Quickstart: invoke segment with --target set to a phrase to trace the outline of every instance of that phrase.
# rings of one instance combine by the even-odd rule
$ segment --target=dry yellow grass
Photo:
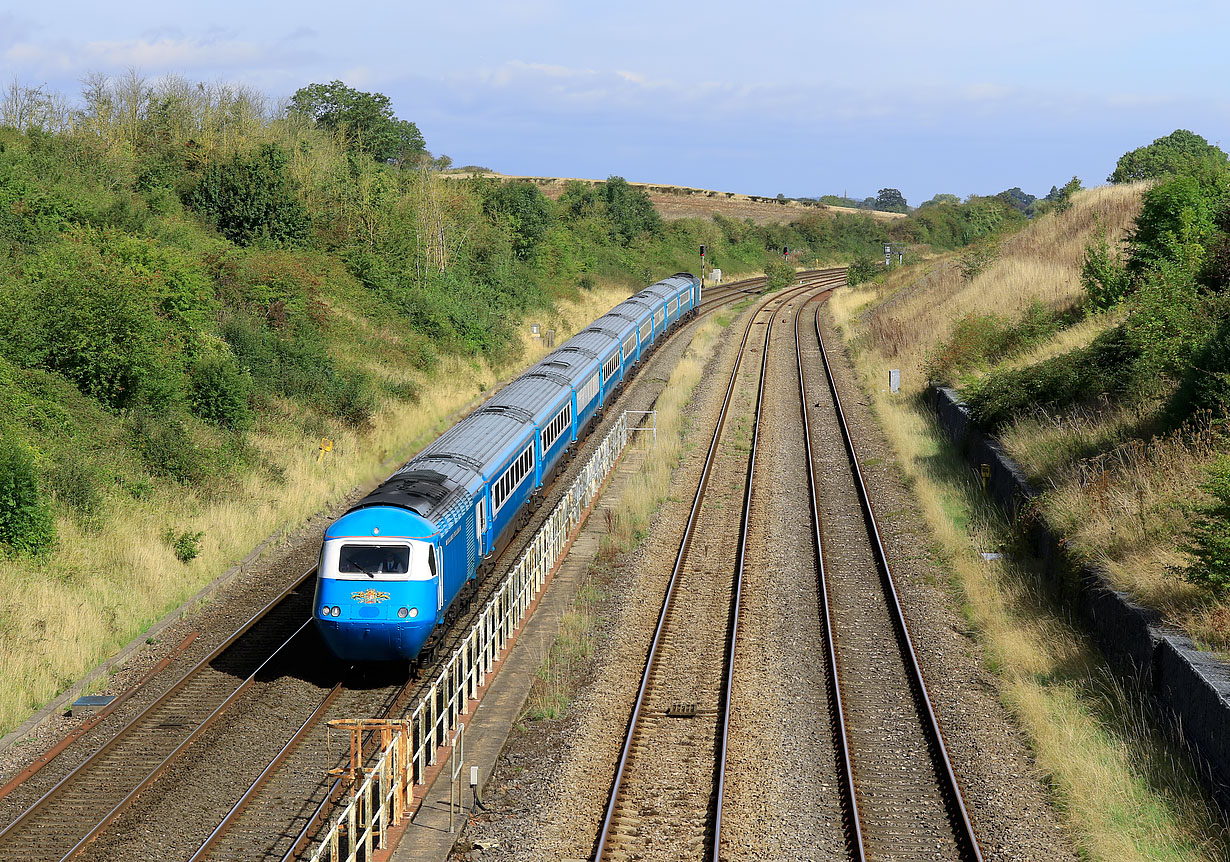
[[[497,369],[478,359],[446,358],[429,381],[424,381],[418,404],[390,400],[380,407],[369,429],[337,431],[333,452],[320,461],[317,438],[307,438],[299,425],[287,419],[251,435],[250,444],[285,477],[275,484],[262,473],[248,473],[223,496],[205,496],[191,489],[165,488],[141,500],[114,497],[112,516],[100,527],[83,526],[69,518],[58,519],[59,549],[45,561],[0,560],[0,674],[0,736],[246,554],[264,538],[293,528],[316,512],[340,500],[356,486],[384,475],[447,426],[448,417],[484,396],[499,381],[550,352],[522,326],[523,353],[516,362]],[[556,328],[558,344],[628,295],[628,289],[608,286],[587,292],[540,318],[545,328]],[[183,565],[162,537],[166,529],[202,533],[199,557]],[[395,373],[372,360],[373,369],[387,377]]]
[[[856,349],[856,364],[864,389],[910,483],[941,559],[951,568],[953,584],[978,635],[1003,703],[1012,711],[1029,740],[1040,772],[1045,775],[1067,828],[1085,858],[1107,862],[1166,860],[1200,862],[1227,858],[1228,848],[1220,823],[1183,759],[1149,729],[1132,698],[1114,685],[1085,640],[1037,589],[1037,573],[1011,560],[984,561],[978,552],[1002,549],[1008,531],[987,504],[970,471],[950,453],[932,421],[915,399],[890,396],[883,391],[883,357]],[[859,315],[869,291],[841,291],[830,304],[849,341],[866,344]]]
[[[1058,309],[1078,302],[1082,295],[1079,274],[1085,248],[1099,224],[1104,227],[1113,243],[1133,224],[1146,185],[1106,186],[1077,193],[1068,212],[1044,215],[1023,230],[1002,241],[998,260],[967,282],[957,265],[957,253],[939,257],[917,266],[897,270],[884,285],[858,290],[871,295],[867,301],[874,304],[858,334],[873,351],[885,360],[885,374],[889,364],[902,370],[902,386],[909,391],[920,391],[926,384],[922,366],[930,350],[949,336],[955,323],[967,314],[1017,315],[1035,301]]]

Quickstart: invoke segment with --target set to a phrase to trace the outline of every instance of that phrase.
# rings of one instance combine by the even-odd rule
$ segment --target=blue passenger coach
[[[313,615],[326,644],[338,656],[348,661],[415,660],[433,648],[436,633],[457,615],[493,558],[541,505],[541,491],[566,463],[623,383],[666,333],[697,307],[700,280],[683,272],[655,284],[627,300],[541,360],[424,449],[326,529],[322,544]]]

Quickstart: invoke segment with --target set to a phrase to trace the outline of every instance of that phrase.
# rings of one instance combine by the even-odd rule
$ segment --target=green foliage
[[[253,154],[237,154],[228,161],[211,163],[203,173],[199,182],[186,196],[185,202],[211,219],[223,235],[239,245],[250,245],[259,241],[292,244],[305,240],[308,232],[308,218],[295,186],[286,171],[287,155],[277,144],[264,144]]]
[[[1130,239],[1130,250],[1127,267],[1134,276],[1167,262],[1181,262],[1194,271],[1200,268],[1204,255],[1204,246],[1214,234],[1216,215],[1226,203],[1228,172],[1211,172],[1198,175],[1176,176],[1159,183],[1145,193],[1141,211]]]
[[[25,344],[18,343],[10,356],[19,364],[38,365],[59,372],[76,384],[80,390],[115,410],[143,401],[165,401],[166,393],[159,371],[164,362],[160,350],[170,329],[157,314],[148,289],[83,235],[48,248],[26,270],[37,311],[26,320],[30,327]]]
[[[1187,580],[1216,594],[1225,594],[1230,587],[1230,458],[1223,457],[1208,467],[1208,478],[1201,489],[1213,499],[1199,507],[1187,541],[1181,548],[1189,558],[1189,563],[1181,572]]]
[[[774,257],[765,265],[764,270],[766,278],[766,288],[769,293],[786,288],[794,282],[796,273],[794,267],[785,260]]]
[[[1052,411],[1124,392],[1128,384],[1124,370],[1136,358],[1123,327],[1115,327],[1101,334],[1087,347],[1071,351],[1024,368],[993,371],[974,383],[964,394],[972,415],[979,426],[992,431],[1001,428],[1016,417],[1029,414],[1040,408]]]
[[[1216,331],[1196,353],[1182,377],[1180,385],[1171,398],[1166,409],[1168,424],[1173,427],[1181,425],[1191,417],[1202,415],[1218,418],[1223,424],[1230,420],[1230,316],[1223,312]]]
[[[1055,310],[1035,300],[1015,322],[995,314],[969,314],[957,322],[951,335],[928,356],[923,369],[930,380],[952,382],[957,374],[974,368],[983,368],[1002,360],[1011,358],[1044,341],[1072,322],[1078,313],[1071,310]]]
[[[279,332],[250,317],[237,315],[224,321],[220,329],[241,368],[266,392],[304,401],[327,414],[357,426],[368,422],[375,410],[375,394],[370,375],[357,369],[339,368],[330,354],[323,338],[306,323],[291,331]]]
[[[168,527],[163,534],[163,539],[171,548],[180,562],[186,564],[197,557],[200,551],[200,540],[205,536],[203,532],[184,531],[177,535],[173,528]]]
[[[185,485],[198,483],[206,477],[206,461],[205,456],[182,421],[175,415],[158,413],[151,410],[136,410],[129,417],[127,423],[133,446],[151,473]]]
[[[884,267],[876,258],[864,254],[856,258],[847,268],[847,282],[851,286],[877,279],[884,271]]]
[[[921,204],[919,208],[944,204],[951,204],[953,205],[960,204],[961,200],[959,196],[949,193],[938,193],[930,199]]]
[[[54,523],[49,503],[40,493],[33,459],[26,448],[11,438],[6,438],[0,445],[0,546],[19,554],[39,554],[49,549],[55,541]]]
[[[1209,143],[1201,136],[1179,128],[1167,136],[1156,139],[1152,144],[1135,149],[1121,156],[1107,181],[1114,183],[1121,183],[1160,178],[1169,175],[1183,174],[1196,172],[1205,167],[1219,169],[1227,166],[1227,155],[1217,147]]]
[[[1105,228],[1099,224],[1092,239],[1085,249],[1080,278],[1092,307],[1101,310],[1108,309],[1122,301],[1129,292],[1131,281],[1118,252],[1111,249]]]
[[[663,224],[645,190],[631,185],[622,177],[611,176],[600,187],[599,198],[605,205],[605,212],[609,227],[611,239],[626,247],[642,234],[659,235],[663,233]]]
[[[393,112],[389,98],[383,94],[358,91],[336,80],[326,84],[312,84],[295,91],[290,103],[290,113],[312,120],[318,127],[340,135],[349,149],[366,154],[381,162],[391,159],[400,162],[414,159],[427,153],[424,139],[414,122],[398,119]]]
[[[907,201],[899,190],[894,188],[883,188],[878,191],[875,201],[875,209],[880,211],[905,213],[909,211]]]
[[[482,183],[483,208],[488,215],[503,221],[511,236],[514,253],[521,259],[527,259],[543,239],[551,226],[553,218],[549,203],[536,184],[524,181],[501,182],[497,181],[486,181]]]
[[[188,372],[189,389],[188,404],[193,413],[203,419],[234,430],[241,430],[247,426],[250,420],[250,409],[249,404],[252,392],[251,375],[239,367],[233,356],[229,354],[219,355],[204,355],[197,358]]]
[[[999,258],[1000,252],[998,243],[990,241],[980,241],[969,246],[957,259],[957,265],[964,281],[971,281],[993,264]]]
[[[1202,296],[1188,266],[1181,262],[1166,263],[1141,282],[1131,299],[1128,319],[1124,325],[1127,336],[1138,358],[1134,373],[1141,379],[1166,376],[1172,378],[1181,376],[1199,350],[1213,334],[1217,323],[1217,317],[1210,302]]]
[[[1028,216],[1032,215],[1034,211],[1034,204],[1037,199],[1035,196],[1024,192],[1020,187],[1015,187],[1004,191],[995,196],[1003,201],[1018,211]]]

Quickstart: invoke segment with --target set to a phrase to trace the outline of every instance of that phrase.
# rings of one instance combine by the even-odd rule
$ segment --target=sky
[[[559,2],[547,1],[373,4],[217,0],[188,7],[162,1],[22,3],[0,0],[0,85],[44,86],[75,99],[86,73],[180,75],[194,81],[244,83],[280,101],[308,83],[341,80],[355,89],[388,94],[398,117],[416,122],[432,152],[509,174],[602,178],[617,174],[631,180],[767,195],[867,197],[891,186],[916,205],[937,193],[990,194],[1016,186],[1038,196],[1076,175],[1088,186],[1104,183],[1120,154],[1184,127],[1228,148],[1230,116],[1230,5],[1223,2],[1121,2],[957,0],[850,2]]]

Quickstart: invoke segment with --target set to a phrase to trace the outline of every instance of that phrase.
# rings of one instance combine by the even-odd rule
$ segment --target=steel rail
[[[224,653],[259,622],[311,578],[317,568],[313,566],[252,616],[213,650],[185,672],[152,702],[118,729],[106,742],[73,769],[16,818],[0,830],[0,840],[22,826],[54,799],[86,770],[115,748],[136,726],[150,717],[152,713],[181,691],[211,663]]]
[[[309,618],[276,649],[220,704],[186,737],[135,787],[100,821],[61,858],[61,862],[70,859],[81,851],[130,806],[137,796],[158,778],[166,768],[211,726],[241,694],[251,686],[259,673],[263,670],[292,642],[304,631],[311,622]]]
[[[814,319],[815,333],[847,454],[851,463],[857,493],[869,528],[868,532],[891,615],[906,656],[910,679],[926,719],[925,725],[929,733],[950,806],[959,816],[953,824],[959,848],[969,858],[981,862],[983,858],[933,707],[896,587],[871,500],[862,473],[856,445],[852,437],[820,329],[819,319],[821,306],[817,305]]]
[[[721,723],[716,756],[716,801],[711,862],[719,862],[723,798],[734,670],[742,587],[754,481],[771,334],[778,310],[785,304],[788,298],[784,298],[771,315],[765,330],[752,431],[751,449],[748,459],[737,549],[727,653],[725,657],[725,673],[720,707]]]
[[[340,776],[331,786],[295,838],[290,847],[282,857],[280,862],[293,862],[304,848],[310,845],[310,836],[326,817],[326,813],[334,803],[341,789],[344,779]],[[702,301],[694,310],[698,316],[708,314],[748,293],[747,288],[765,280],[762,276],[730,283],[721,287],[726,292],[719,296],[713,297],[703,296]],[[833,278],[837,273],[844,272],[844,268],[833,268],[826,270],[809,271],[798,274],[801,280],[806,279],[810,280],[799,286],[807,286],[816,279]],[[660,345],[655,342],[654,351]],[[639,370],[641,362],[635,367]]]
[[[739,370],[756,316],[775,300],[769,299],[762,307],[752,314],[743,333],[708,451],[704,462],[695,497],[685,526],[658,619],[651,641],[640,684],[632,709],[608,799],[592,856],[595,861],[602,858],[614,817],[616,803],[622,783],[638,722],[667,617],[704,497],[718,445],[721,439]],[[808,285],[790,288],[777,299],[780,304],[812,287]]]
[[[849,819],[848,839],[852,858],[857,862],[863,862],[865,856],[861,826],[856,799],[850,748],[846,727],[846,718],[839,680],[834,642],[832,617],[829,611],[827,574],[825,569],[812,441],[807,405],[809,404],[805,369],[802,363],[799,324],[806,302],[796,310],[794,321],[796,364],[799,382],[800,404],[804,437],[815,558],[817,567],[818,593],[823,610],[821,614],[824,630],[824,647],[831,689],[835,744],[838,749],[841,791]]]
[[[188,862],[197,862],[208,855],[222,836],[246,809],[248,804],[260,791],[268,780],[305,736],[311,728],[315,727],[325,712],[343,691],[343,683],[339,682],[332,688],[286,743],[223,818],[190,858]]]

